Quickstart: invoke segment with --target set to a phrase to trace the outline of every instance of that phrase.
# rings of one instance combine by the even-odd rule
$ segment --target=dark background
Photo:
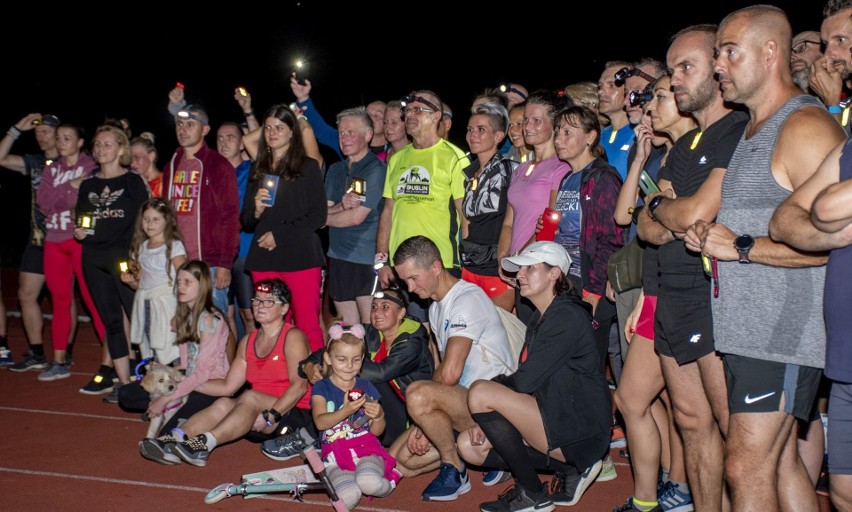
[[[0,33],[2,76],[0,83],[0,127],[11,125],[29,112],[51,113],[92,133],[105,117],[129,118],[134,135],[147,130],[156,133],[160,168],[176,147],[172,121],[166,110],[168,91],[179,81],[185,84],[187,100],[207,107],[213,129],[206,142],[215,148],[214,129],[225,120],[244,120],[233,96],[235,86],[247,87],[258,115],[275,103],[293,101],[288,79],[296,57],[308,61],[307,74],[314,87],[311,95],[319,110],[330,123],[341,109],[378,100],[398,99],[413,89],[433,89],[453,108],[455,116],[450,139],[464,149],[465,111],[478,91],[510,80],[532,89],[560,89],[574,81],[597,81],[606,61],[655,57],[663,61],[670,36],[682,28],[695,23],[718,23],[729,12],[756,2],[731,1],[703,2],[610,2],[520,1],[499,2],[512,9],[498,9],[493,2],[358,2],[302,1],[187,4],[106,3],[91,7],[48,9],[45,4],[16,6],[23,14],[5,17]],[[29,195],[26,178],[0,171],[0,212],[5,220],[0,252],[3,266],[17,265],[18,252],[26,237]],[[795,32],[820,29],[824,1],[787,1],[773,3],[787,11]],[[36,150],[32,135],[27,133],[12,147],[14,155]]]

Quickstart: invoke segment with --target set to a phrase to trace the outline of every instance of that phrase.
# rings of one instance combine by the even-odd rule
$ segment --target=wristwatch
[[[737,251],[739,255],[739,263],[744,264],[748,264],[752,262],[749,258],[749,253],[754,245],[754,238],[750,235],[744,234],[737,237],[734,242],[734,247]]]
[[[656,222],[657,219],[654,213],[657,208],[663,201],[667,197],[662,195],[658,195],[653,198],[648,205],[648,213],[651,219]]]

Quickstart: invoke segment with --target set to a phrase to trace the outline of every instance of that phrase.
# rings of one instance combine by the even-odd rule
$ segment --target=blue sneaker
[[[14,359],[13,361],[11,350],[6,347],[0,347],[0,367],[10,366],[14,364]]]
[[[422,494],[423,501],[450,501],[455,500],[461,495],[470,491],[471,486],[466,469],[465,467],[460,471],[451,464],[447,463],[442,463],[440,467],[438,476],[429,484]]]
[[[500,484],[505,482],[511,479],[511,473],[506,471],[498,470],[494,469],[488,471],[483,474],[483,484],[486,486],[492,486]]]
[[[666,512],[690,512],[694,511],[694,507],[693,500],[690,493],[681,491],[678,485],[668,480],[663,486],[662,491],[658,497],[658,502],[662,510]]]

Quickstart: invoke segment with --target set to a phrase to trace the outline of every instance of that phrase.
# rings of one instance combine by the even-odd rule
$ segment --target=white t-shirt
[[[481,379],[488,380],[499,374],[509,374],[514,371],[513,364],[516,359],[512,352],[508,338],[495,306],[481,288],[468,282],[460,280],[454,285],[443,299],[432,303],[429,312],[430,323],[434,331],[437,343],[442,356],[446,353],[447,341],[452,337],[464,337],[472,340],[473,344],[466,360],[459,382],[461,386],[468,387],[475,381]]]
[[[154,249],[148,249],[148,240],[143,242],[139,255],[139,262],[141,266],[141,275],[139,285],[139,289],[148,290],[169,282],[170,277],[173,283],[176,272],[173,266],[169,262],[167,274],[166,269],[166,244]],[[175,240],[172,245],[171,258],[173,259],[177,256],[186,255],[186,251],[182,242]]]

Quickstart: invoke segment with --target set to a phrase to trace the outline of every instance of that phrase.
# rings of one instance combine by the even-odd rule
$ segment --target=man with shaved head
[[[818,510],[815,492],[797,449],[797,419],[809,420],[824,365],[825,333],[822,312],[825,254],[805,253],[777,240],[775,229],[769,237],[769,222],[779,205],[797,198],[791,219],[780,224],[793,223],[796,215],[807,216],[813,197],[799,192],[801,186],[813,175],[823,158],[845,137],[842,130],[815,96],[804,94],[793,82],[789,67],[793,35],[786,14],[775,6],[756,5],[733,12],[723,20],[717,32],[715,68],[725,101],[746,105],[751,118],[724,175],[717,223],[698,221],[686,233],[687,248],[717,259],[719,294],[712,302],[716,349],[724,355],[730,417],[725,450],[725,472],[735,510]]]

